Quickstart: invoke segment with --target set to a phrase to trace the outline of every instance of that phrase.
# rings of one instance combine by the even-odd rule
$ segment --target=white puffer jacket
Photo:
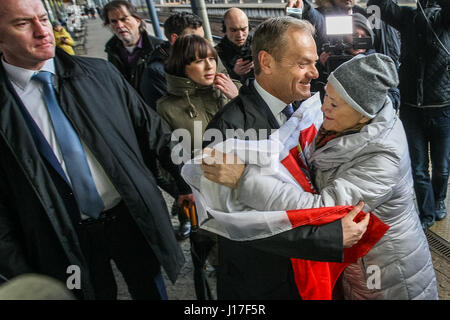
[[[396,115],[388,98],[384,107],[375,118],[358,133],[342,136],[334,139],[318,150],[312,145],[312,152],[309,162],[314,176],[315,186],[320,192],[314,195],[306,192],[299,193],[298,188],[271,177],[251,174],[243,174],[236,193],[241,202],[257,210],[283,210],[341,205],[354,205],[363,199],[365,203],[364,211],[373,213],[391,227],[386,234],[371,250],[366,256],[346,268],[342,277],[345,299],[438,299],[435,274],[427,241],[421,227],[414,201],[413,183],[407,142],[402,123]]]

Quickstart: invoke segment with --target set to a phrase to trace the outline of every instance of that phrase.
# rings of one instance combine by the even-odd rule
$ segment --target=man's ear
[[[258,60],[260,65],[261,71],[265,74],[271,74],[272,72],[273,65],[274,61],[274,59],[267,51],[263,50],[262,50],[258,52]]]
[[[172,45],[173,45],[175,41],[176,41],[179,36],[177,34],[173,33],[171,35],[170,33],[170,38],[169,40],[171,44]]]

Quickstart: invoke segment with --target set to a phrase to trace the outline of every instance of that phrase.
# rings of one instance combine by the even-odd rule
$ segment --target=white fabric
[[[275,210],[268,212],[256,211],[240,202],[237,198],[237,193],[228,188],[204,178],[201,166],[202,156],[198,156],[183,166],[182,175],[191,187],[195,197],[199,224],[202,228],[233,240],[243,241],[263,238],[289,230],[292,226],[284,210]],[[313,125],[319,126],[322,121],[322,115],[318,116],[317,110],[320,110],[320,95],[316,95],[304,102],[286,123],[280,129],[275,131],[267,140],[249,141],[229,139],[222,143],[215,145],[214,148],[225,153],[234,153],[243,161],[248,164],[246,168],[246,174],[273,177],[290,185],[299,193],[304,193],[302,189],[280,161],[286,157],[291,149],[298,145],[299,135],[302,130]]]

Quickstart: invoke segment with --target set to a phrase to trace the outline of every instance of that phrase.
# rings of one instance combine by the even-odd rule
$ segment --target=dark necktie
[[[287,117],[288,120],[291,117],[294,112],[293,108],[291,104],[287,105],[281,112]]]
[[[55,93],[51,73],[46,71],[41,71],[33,76],[32,79],[43,83],[44,97],[53,125],[56,137],[60,147],[61,151],[71,183],[74,194],[80,209],[84,214],[96,219],[104,209],[102,200],[98,193],[88,165],[85,153],[77,134],[59,106]]]

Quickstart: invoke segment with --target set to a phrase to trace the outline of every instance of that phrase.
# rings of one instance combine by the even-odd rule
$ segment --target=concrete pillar
[[[204,0],[192,0],[191,3],[192,10],[193,12],[197,11],[199,15],[203,22],[203,27],[205,34],[205,38],[209,40],[212,44],[213,42],[212,35],[209,22],[209,18],[208,18],[206,6]]]

